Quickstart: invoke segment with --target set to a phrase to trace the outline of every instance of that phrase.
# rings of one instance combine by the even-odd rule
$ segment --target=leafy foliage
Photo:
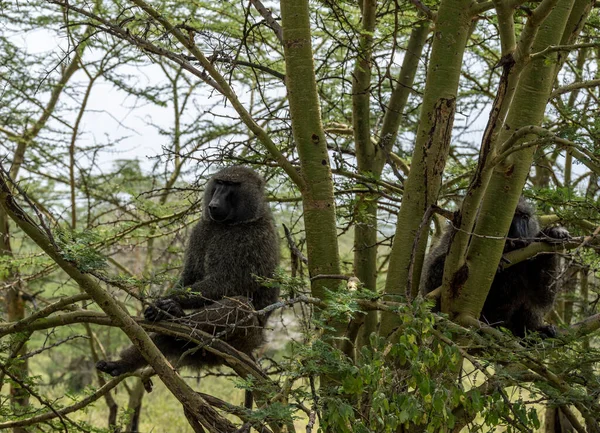
[[[101,237],[96,231],[90,230],[77,231],[77,232],[70,231],[56,230],[58,243],[64,258],[69,261],[75,262],[78,268],[85,272],[101,269],[107,267],[106,257],[95,248],[94,244],[98,245]]]
[[[428,204],[418,200],[411,177],[420,172],[428,175],[418,188],[440,184],[440,190],[426,196],[448,212],[435,216],[434,238],[445,228],[446,220],[484,182],[480,164],[488,155],[497,156],[502,141],[488,153],[480,139],[514,131],[503,120],[484,134],[491,106],[502,99],[503,71],[515,62],[524,67],[541,54],[528,51],[529,41],[507,54],[506,47],[542,29],[528,27],[550,1],[520,3],[511,16],[501,16],[502,1],[473,2],[465,46],[450,50],[437,64],[429,60],[455,42],[458,31],[445,35],[439,12],[453,0],[413,2],[308,1],[312,66],[294,71],[284,51],[301,43],[279,41],[283,2],[235,2],[147,2],[161,18],[152,17],[136,0],[0,2],[0,133],[4,167],[19,187],[17,199],[36,206],[64,259],[96,277],[125,310],[134,316],[176,282],[190,225],[200,217],[203,183],[221,165],[249,164],[265,177],[271,206],[290,232],[282,243],[284,260],[277,276],[261,283],[280,285],[284,299],[269,325],[270,345],[260,353],[258,367],[249,360],[231,362],[235,370],[201,371],[185,383],[226,401],[210,400],[218,415],[228,415],[240,429],[269,427],[270,431],[358,432],[519,431],[540,430],[544,407],[570,412],[593,433],[598,416],[598,258],[597,227],[600,223],[598,84],[598,14],[592,11],[575,43],[543,57],[543,67],[556,68],[553,94],[543,96],[542,126],[546,140],[537,146],[523,192],[549,224],[565,224],[579,243],[563,253],[564,271],[556,283],[561,293],[551,320],[564,332],[557,339],[516,341],[505,331],[464,328],[463,316],[479,317],[469,301],[450,317],[429,312],[431,302],[404,297],[407,278],[393,282],[399,293],[383,293],[390,273],[399,269],[418,273],[419,242],[426,241]],[[92,369],[98,358],[113,355],[128,342],[112,317],[103,317],[102,305],[93,301],[0,211],[0,292],[5,301],[0,328],[0,428],[66,407],[96,393],[107,382]],[[43,431],[132,431],[139,414],[152,429],[182,430],[188,426],[173,395],[159,384],[142,405],[142,383],[132,378],[94,403],[72,414],[26,427]],[[440,97],[455,104],[448,123],[429,124],[430,101]],[[334,207],[336,220],[321,231],[309,232],[305,214]],[[419,169],[418,151],[426,150],[425,160],[435,153],[433,141],[447,136],[447,154]],[[406,221],[416,225],[406,237],[394,235],[400,209],[418,208]],[[293,113],[292,104],[307,95],[313,72],[319,102]],[[508,178],[524,157],[519,153],[495,163],[494,170]],[[317,124],[307,125],[308,145],[294,136],[305,113],[319,113]],[[497,219],[513,211],[498,199],[497,214],[482,215],[481,200],[469,210],[479,218]],[[320,252],[324,233],[336,235],[340,259]],[[252,390],[256,403],[254,411],[238,407],[242,390]],[[393,245],[411,255],[401,267],[390,265]],[[359,160],[364,153],[375,159],[383,154],[386,164],[380,172]],[[411,45],[417,27],[432,26],[420,49]],[[290,93],[286,87],[295,71],[303,81],[302,92]],[[343,275],[317,275],[321,265],[337,265]],[[450,62],[463,58],[452,90]],[[380,331],[390,315],[399,323],[389,335]],[[410,80],[404,65],[412,53],[418,58]],[[472,236],[466,244],[503,237],[501,232],[491,236]],[[325,287],[323,299],[311,297],[309,286]],[[373,277],[371,284],[347,280],[360,273]],[[315,199],[315,193],[331,188],[329,200]],[[364,28],[369,11],[374,13],[374,29]],[[368,69],[369,76],[363,90],[354,88]],[[322,154],[308,165],[306,156],[317,148]],[[470,215],[454,213],[455,226]],[[430,90],[437,77],[445,86]],[[314,181],[325,170],[328,181]],[[396,116],[396,125],[388,132],[390,118]],[[60,306],[70,295],[81,298]],[[356,233],[372,234],[368,243]],[[533,94],[524,109],[533,110]],[[470,278],[483,270],[470,268]],[[95,416],[84,422],[84,411]],[[474,233],[477,224],[461,232]]]

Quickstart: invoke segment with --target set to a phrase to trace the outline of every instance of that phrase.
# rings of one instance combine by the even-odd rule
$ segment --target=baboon
[[[175,290],[169,295],[159,299],[144,311],[145,319],[151,321],[167,319],[179,320],[210,334],[227,333],[223,339],[238,350],[249,355],[263,342],[263,328],[270,314],[260,316],[252,315],[253,310],[260,310],[276,302],[279,296],[279,289],[273,285],[262,285],[258,279],[272,277],[279,261],[279,242],[273,219],[264,195],[264,180],[251,169],[239,166],[222,169],[210,179],[205,188],[203,217],[193,229],[187,245],[183,270]],[[100,370],[114,376],[133,371],[148,364],[133,345],[122,352],[118,361],[99,361],[96,366]],[[193,347],[188,341],[161,334],[152,334],[152,340],[168,359],[176,362],[183,353]],[[222,365],[222,359],[206,350],[200,349],[181,360],[178,366],[202,367]],[[185,310],[194,310],[186,315]]]
[[[557,334],[554,326],[545,324],[543,319],[553,306],[557,292],[556,279],[559,265],[557,254],[540,254],[525,261],[516,264],[504,270],[499,270],[495,276],[481,314],[481,320],[493,326],[501,326],[510,330],[515,336],[523,338],[527,332],[536,331],[543,337],[553,337]],[[504,249],[505,253],[527,246],[536,239],[566,239],[570,235],[564,227],[550,227],[540,231],[538,219],[534,216],[534,208],[521,197],[517,206],[507,237]],[[445,262],[454,230],[450,225],[445,231],[436,245],[432,248],[425,261],[420,286],[422,293],[427,295],[441,285]],[[439,302],[435,309],[440,310]]]

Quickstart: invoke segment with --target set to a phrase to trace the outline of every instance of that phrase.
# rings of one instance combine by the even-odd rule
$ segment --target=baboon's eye
[[[215,184],[221,185],[232,186],[237,186],[241,185],[241,182],[237,182],[233,181],[216,179],[215,182]]]

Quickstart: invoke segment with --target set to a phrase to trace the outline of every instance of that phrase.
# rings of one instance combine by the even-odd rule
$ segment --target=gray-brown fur
[[[556,254],[541,254],[528,260],[516,264],[502,271],[497,271],[481,314],[481,320],[493,326],[502,326],[510,330],[515,336],[524,337],[527,331],[537,331],[543,336],[555,336],[555,331],[552,326],[544,324],[544,317],[553,306],[557,291],[558,258]],[[516,209],[504,249],[504,253],[525,247],[536,239],[565,239],[570,235],[563,227],[551,227],[541,231],[532,206],[521,198]],[[430,293],[442,284],[443,271],[454,229],[450,225],[445,231],[437,244],[433,246],[425,261],[420,286],[423,294]],[[438,311],[441,306],[435,306]]]
[[[186,251],[184,266],[177,289],[168,296],[158,300],[144,311],[145,320],[153,321],[175,317],[213,335],[229,330],[223,339],[240,351],[249,354],[263,343],[263,328],[269,315],[249,317],[249,310],[260,310],[278,301],[279,288],[263,286],[255,277],[272,278],[279,261],[279,242],[273,219],[264,195],[264,180],[251,169],[237,166],[224,169],[213,176],[207,184],[205,190],[203,219],[193,228]],[[145,366],[146,362],[136,348],[132,346],[123,351],[119,361],[98,361],[97,368],[114,376]],[[173,361],[177,361],[182,353],[191,347],[189,342],[154,333],[152,338],[162,352]],[[222,360],[205,350],[200,350],[191,356],[187,356],[179,366],[190,366],[197,367],[222,364]],[[245,320],[241,326],[235,326],[241,319]],[[187,316],[185,310],[195,310]]]

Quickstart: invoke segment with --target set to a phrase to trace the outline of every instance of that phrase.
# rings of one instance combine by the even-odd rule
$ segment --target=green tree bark
[[[475,227],[476,236],[473,236],[461,274],[468,276],[465,281],[455,278],[451,282],[449,289],[442,292],[442,308],[456,318],[462,315],[478,317],[486,298],[504,247],[504,237],[508,230],[532,162],[535,148],[531,147],[511,154],[494,168],[482,204],[479,219]],[[541,124],[554,79],[556,53],[549,53],[546,58],[540,57],[534,58],[525,68],[522,74],[503,129],[499,136],[499,142],[504,143],[515,131],[524,126]],[[552,45],[559,43],[572,9],[574,1],[559,1],[542,24],[533,43],[533,52],[538,52]],[[515,143],[517,145],[527,140],[530,136]]]
[[[442,298],[442,311],[447,307],[447,301],[448,289],[456,276],[461,275],[474,226],[479,212],[479,208],[494,169],[494,158],[499,151],[499,137],[512,102],[522,73],[528,62],[535,36],[540,26],[549,15],[558,0],[547,0],[539,5],[529,16],[517,44],[514,29],[514,9],[506,7],[505,3],[497,3],[497,10],[500,27],[500,33],[502,49],[502,58],[501,62],[503,69],[496,95],[482,140],[477,168],[466,193],[459,213],[453,222],[454,226],[458,228],[454,236],[445,265]]]
[[[411,262],[414,262],[412,275],[420,275],[427,236],[421,236],[413,258],[413,245],[418,237],[423,218],[431,204],[436,201],[449,148],[462,60],[472,20],[471,2],[463,0],[444,0],[441,4],[437,16],[425,92],[422,105],[419,126],[409,175],[405,183],[404,197],[398,217],[393,245],[391,253],[385,290],[387,294],[396,296],[405,294],[409,284],[413,293],[418,289],[418,283],[409,282]],[[383,314],[380,329],[380,335],[388,335],[399,323],[397,318],[389,314]]]
[[[311,41],[308,0],[283,0],[280,2],[283,33],[283,42],[286,65],[286,84],[289,101],[293,135],[300,159],[303,182],[301,187],[309,264],[310,276],[339,274],[340,270],[332,176],[326,142],[321,120],[320,106],[317,90]],[[326,289],[336,289],[338,281],[329,279],[313,280],[311,287],[313,295],[320,298],[326,297]]]
[[[363,132],[364,124],[368,119],[358,115],[366,110],[357,110],[358,102],[368,105],[369,98],[364,98],[363,94],[367,94],[370,83],[370,72],[368,81],[360,72],[364,62],[357,61],[354,77],[362,79],[362,86],[358,85],[358,79],[356,79],[353,94],[354,109],[353,115],[356,152],[358,167],[362,174],[380,177],[388,155],[393,149],[400,124],[401,116],[408,100],[429,30],[429,21],[423,21],[416,24],[410,35],[396,85],[392,92],[383,120],[380,138],[376,147],[368,135]],[[355,234],[354,235],[354,274],[369,290],[376,290],[378,268],[377,267],[377,197],[371,194],[360,194],[357,198]],[[365,317],[363,327],[359,335],[358,348],[368,343],[369,336],[376,330],[378,318],[377,312],[371,310]],[[365,18],[365,30],[369,36],[374,30],[374,16],[369,21]],[[366,16],[365,10],[370,7],[365,3],[362,13]],[[369,46],[369,58],[373,48]],[[372,21],[373,27],[367,27]],[[370,36],[364,37],[370,41]]]
[[[377,4],[376,0],[364,0],[362,6],[362,27],[359,42],[359,51],[353,74],[352,88],[353,126],[356,155],[359,173],[367,176],[373,174],[373,167],[376,149],[371,140],[370,109],[370,95],[373,39],[376,23],[376,14]],[[354,257],[354,274],[368,290],[376,291],[377,275],[377,197],[372,194],[358,194],[355,208]],[[356,317],[353,326],[358,327],[365,318],[361,315]],[[376,316],[372,314],[368,316],[369,322],[365,329],[373,327],[373,322]],[[346,354],[354,345],[355,341],[347,341]],[[354,334],[348,337],[354,339]]]

